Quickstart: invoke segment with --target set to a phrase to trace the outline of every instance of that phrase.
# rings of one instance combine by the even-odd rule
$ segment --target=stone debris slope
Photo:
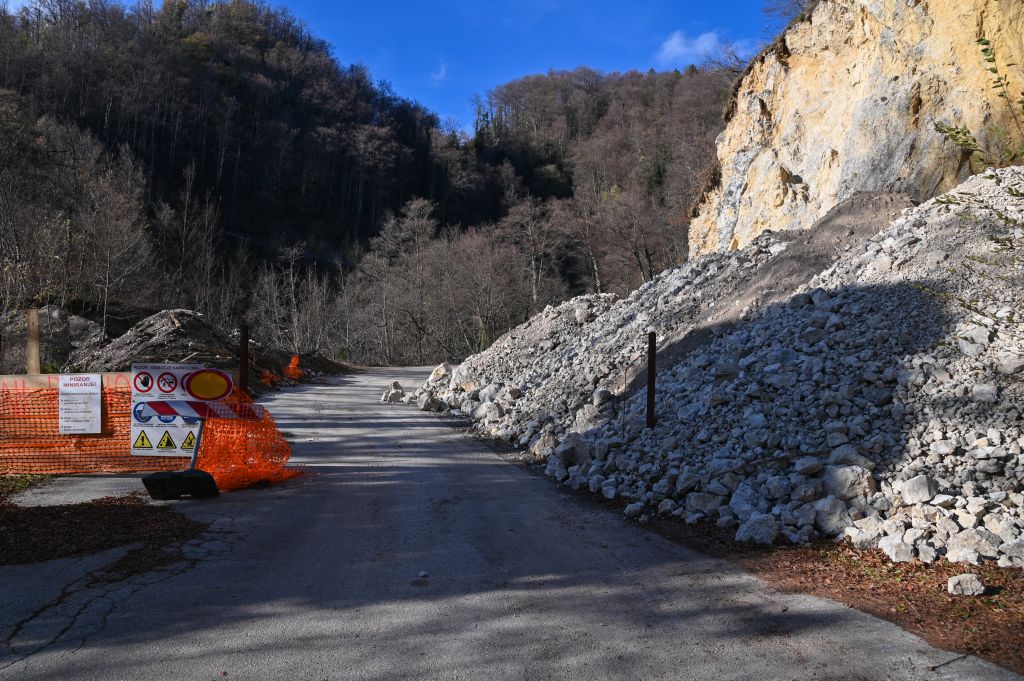
[[[545,427],[560,436],[568,432],[584,432],[610,416],[614,408],[611,399],[630,378],[628,371],[645,360],[648,328],[664,334],[691,327],[700,318],[707,305],[754,274],[758,266],[786,248],[786,240],[767,234],[742,252],[714,255],[670,269],[621,300],[610,294],[580,296],[555,307],[550,307],[497,340],[488,350],[468,358],[448,375],[441,369],[428,383],[427,405],[438,410],[451,407],[476,418],[488,435],[525,445]],[[707,298],[692,294],[700,290]]]
[[[676,364],[660,372],[656,428],[644,428],[644,390],[621,402],[610,395],[621,366],[639,360],[647,327],[679,329],[700,324],[700,304],[733,291],[788,243],[769,234],[759,236],[750,249],[707,256],[668,271],[623,301],[591,296],[546,311],[457,368],[442,365],[415,395],[421,408],[468,412],[482,432],[512,440],[547,459],[547,473],[568,485],[625,501],[627,516],[670,514],[688,523],[708,519],[735,529],[739,540],[804,542],[821,536],[844,535],[860,547],[878,546],[894,560],[995,561],[1024,568],[1024,329],[1024,171],[1018,167],[973,177],[951,193],[908,211],[881,232],[861,242],[784,300],[742,314],[736,323],[716,326]]]
[[[784,296],[840,257],[848,249],[887,224],[911,203],[902,195],[870,194],[851,200],[828,215],[813,235],[792,233],[765,234],[743,251],[712,255],[670,269],[619,301],[611,294],[582,296],[548,309],[497,340],[487,351],[471,357],[456,369],[440,368],[419,395],[402,393],[407,402],[418,397],[423,408],[439,411],[454,408],[477,419],[485,434],[522,445],[530,444],[542,430],[559,440],[568,432],[584,432],[607,419],[615,410],[614,397],[627,391],[644,370],[648,331],[657,331],[664,362],[687,351],[694,340]],[[384,398],[395,402],[402,397],[393,391]]]

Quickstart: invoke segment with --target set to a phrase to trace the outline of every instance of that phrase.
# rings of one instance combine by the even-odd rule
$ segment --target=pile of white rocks
[[[879,547],[895,561],[945,559],[969,564],[992,558],[1004,566],[1024,566],[1024,172],[1010,169],[972,178],[954,192],[914,208],[781,303],[760,310],[718,333],[658,376],[657,427],[644,428],[645,391],[619,403],[607,388],[620,364],[636,360],[643,349],[643,331],[677,317],[684,326],[694,300],[706,298],[716,275],[725,287],[773,247],[770,235],[746,252],[706,257],[667,272],[630,297],[628,305],[590,296],[548,311],[457,368],[440,366],[417,398],[471,414],[484,432],[510,439],[547,458],[547,473],[565,484],[624,501],[626,516],[672,515],[690,523],[707,519],[736,530],[737,540],[770,543],[782,538],[796,543],[842,534],[859,547]],[[528,351],[514,346],[524,334],[540,340],[548,327],[557,331]],[[636,340],[617,357],[606,348],[624,345],[629,334]],[[623,334],[605,345],[604,334]]]
[[[548,308],[495,341],[487,351],[472,356],[456,368],[441,364],[417,393],[418,403],[423,410],[450,410],[473,417],[482,433],[524,447],[543,433],[548,435],[544,442],[589,430],[611,417],[615,408],[613,399],[633,377],[628,373],[646,362],[647,331],[655,331],[662,337],[683,333],[701,319],[713,302],[748,281],[766,261],[784,250],[791,235],[764,234],[746,249],[732,253],[711,255],[668,270],[619,301],[614,294],[585,295]]]

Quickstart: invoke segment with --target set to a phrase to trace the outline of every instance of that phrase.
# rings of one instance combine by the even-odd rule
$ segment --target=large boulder
[[[977,575],[973,574],[964,574],[955,576],[949,578],[947,582],[947,590],[950,595],[965,595],[976,596],[983,595],[985,591],[985,586]]]
[[[931,478],[926,475],[922,474],[901,483],[896,486],[905,504],[910,505],[927,502],[936,496],[937,490],[935,485]]]
[[[826,492],[840,499],[846,500],[871,496],[877,489],[877,483],[872,476],[871,471],[859,466],[846,465],[842,466],[834,466],[830,465],[825,467],[822,477]]]
[[[427,380],[428,384],[433,385],[441,385],[448,381],[450,381],[453,368],[449,363],[442,363],[434,368]]]
[[[449,391],[462,390],[460,391],[469,392],[478,389],[480,386],[479,382],[480,380],[468,363],[464,363],[453,369],[449,383]]]
[[[425,393],[420,395],[417,401],[417,406],[420,411],[424,411],[439,412],[444,410],[444,403],[428,393]]]
[[[740,525],[734,538],[740,542],[752,543],[768,545],[773,543],[779,534],[779,521],[770,514],[756,513]]]

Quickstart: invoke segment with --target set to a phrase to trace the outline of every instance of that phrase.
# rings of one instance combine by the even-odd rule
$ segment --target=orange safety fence
[[[282,371],[287,378],[295,380],[301,380],[304,375],[304,371],[299,367],[300,359],[298,355],[293,355],[288,366],[284,367]]]
[[[191,459],[185,457],[130,456],[131,393],[125,380],[120,384],[106,384],[102,391],[102,432],[94,435],[63,435],[58,432],[58,388],[52,387],[13,386],[0,382],[0,474],[53,474],[146,472],[187,468]],[[240,489],[262,483],[278,483],[294,477],[300,471],[287,465],[292,450],[266,410],[261,420],[207,418],[204,423],[196,467],[210,473],[222,491]],[[234,403],[252,402],[248,395],[236,389],[225,401]]]

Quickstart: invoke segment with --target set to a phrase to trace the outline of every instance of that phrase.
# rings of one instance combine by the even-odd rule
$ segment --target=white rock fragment
[[[947,582],[947,592],[951,595],[961,595],[978,596],[984,594],[985,590],[985,586],[977,575],[969,573],[950,577]]]

